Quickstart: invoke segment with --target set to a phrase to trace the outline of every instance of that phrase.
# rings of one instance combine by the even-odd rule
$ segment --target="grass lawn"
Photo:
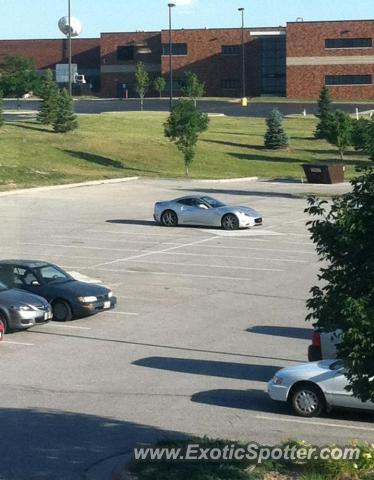
[[[6,189],[140,175],[170,177],[181,177],[184,173],[183,160],[176,147],[163,136],[163,124],[167,117],[165,113],[145,113],[132,112],[80,116],[80,129],[67,134],[55,134],[50,129],[33,122],[6,123],[0,130],[0,190]],[[324,141],[316,141],[312,137],[316,122],[314,118],[291,118],[285,120],[285,126],[291,138],[290,149],[281,151],[269,151],[262,146],[265,129],[264,119],[248,118],[216,117],[211,119],[210,128],[201,138],[191,172],[192,178],[229,178],[253,176],[268,178],[301,178],[303,173],[301,166],[304,162],[332,160],[337,158],[335,150]],[[368,162],[365,156],[352,151],[347,154],[347,173],[350,178],[354,173],[354,164]]]

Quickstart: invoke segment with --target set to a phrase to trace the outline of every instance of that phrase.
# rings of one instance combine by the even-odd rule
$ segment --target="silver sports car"
[[[242,206],[229,206],[211,197],[194,195],[179,198],[171,201],[157,202],[154,209],[154,220],[159,223],[165,226],[174,227],[178,225],[196,225],[217,227],[221,227],[226,230],[234,230],[262,225],[263,220],[260,214],[254,210],[250,208]]]

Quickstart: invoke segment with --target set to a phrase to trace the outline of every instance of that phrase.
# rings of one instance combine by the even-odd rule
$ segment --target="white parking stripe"
[[[281,272],[284,270],[266,268],[246,267],[238,266],[216,265],[204,264],[184,263],[186,264],[175,262],[166,262],[147,260],[144,261],[135,259],[136,260],[126,260],[131,262],[151,264],[169,265],[173,265],[183,267],[196,267],[213,268],[232,269],[237,270],[264,271]]]
[[[12,341],[3,340],[2,343],[7,344],[15,345],[28,346],[34,346],[34,344],[30,343],[28,343]]]
[[[210,237],[204,239],[193,242],[187,244],[183,244],[173,247],[168,248],[163,250],[155,251],[149,251],[145,253],[138,255],[108,262],[93,265],[89,268],[94,268],[112,264],[123,261],[127,260],[131,260],[141,258],[152,255],[166,252],[190,246],[194,246],[209,241],[213,240],[215,237]]]
[[[91,328],[87,327],[77,326],[73,325],[59,324],[54,323],[50,323],[45,325],[41,328],[51,327],[54,328],[64,328],[82,330],[91,330]]]
[[[311,419],[311,421],[294,419],[290,419],[280,418],[279,416],[275,417],[257,416],[255,418],[260,420],[264,420],[274,422],[274,421],[279,422],[291,423],[302,424],[313,426],[317,425],[332,428],[340,428],[352,430],[369,431],[374,431],[374,428],[366,427],[361,427],[353,425],[344,425],[332,423],[318,422],[314,420],[316,419]]]
[[[118,311],[114,310],[114,311],[105,312],[111,314],[116,314],[130,316],[139,316],[139,313],[130,312],[126,312]]]
[[[82,245],[69,245],[59,244],[41,243],[37,243],[26,242],[22,243],[17,243],[17,245],[22,246],[22,245],[27,246],[43,246],[55,248],[68,248],[73,249],[73,248],[94,250],[117,251],[123,252],[127,251],[132,252],[143,251],[140,249],[116,248],[106,247],[94,247]]]
[[[309,250],[310,251],[302,250],[298,250],[292,249],[294,250],[278,249],[267,248],[257,247],[248,247],[236,246],[226,245],[228,246],[220,245],[211,245],[207,246],[205,245],[201,245],[201,248],[207,248],[212,249],[212,248],[236,250],[262,251],[277,252],[297,254],[310,254],[315,255],[316,253],[315,251]]]
[[[121,273],[138,274],[155,275],[164,276],[181,277],[198,278],[202,278],[217,279],[228,280],[249,281],[253,282],[253,278],[245,277],[224,276],[214,275],[185,274],[179,273],[167,272],[147,271],[143,271],[124,269],[118,270],[120,269],[112,269],[98,268],[98,270],[106,272],[114,272]],[[276,272],[282,272],[285,270],[267,270],[273,273]]]
[[[193,253],[171,252],[166,252],[161,255],[179,256],[208,257],[228,258],[239,259],[250,260],[271,261],[286,262],[297,263],[301,263],[306,264],[311,262],[306,260],[286,259],[273,258],[269,257],[238,256],[232,255],[213,254],[203,253]],[[231,268],[236,268],[235,266]]]
[[[147,244],[151,244],[151,245],[155,244],[170,245],[174,246],[176,245],[180,245],[180,243],[174,242],[162,242],[158,240],[147,240],[149,241],[141,240],[133,240],[109,239],[105,237],[93,237],[95,238],[90,238],[90,240],[95,240],[103,242],[124,243]],[[67,239],[77,240],[77,237],[75,236],[53,235],[53,237]]]
[[[107,234],[124,235],[122,236],[128,235],[149,236],[156,236],[175,237],[175,236],[180,234],[180,237],[184,237],[187,236],[186,231],[185,229],[180,229],[176,228],[178,229],[173,229],[173,233],[151,233],[147,231],[145,232],[139,232],[119,231],[97,230],[90,230],[87,232],[98,233]]]

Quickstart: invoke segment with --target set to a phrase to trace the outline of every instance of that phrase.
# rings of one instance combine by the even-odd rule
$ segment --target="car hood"
[[[23,305],[27,304],[35,307],[40,305],[47,306],[49,305],[47,301],[43,298],[37,295],[27,292],[23,290],[15,289],[8,289],[10,290],[0,291],[0,305],[3,305],[7,307],[18,305]]]
[[[326,374],[326,372],[333,372],[330,368],[333,363],[336,363],[336,359],[334,360],[325,360],[318,362],[307,363],[285,368],[280,371],[275,375],[289,378],[302,379],[306,380],[321,375]]]
[[[255,210],[249,207],[242,206],[238,205],[226,205],[228,206],[219,207],[220,212],[223,213],[241,213],[249,215],[256,218],[261,216],[262,215]]]
[[[107,288],[96,284],[87,283],[76,280],[71,281],[62,283],[54,283],[49,285],[56,291],[66,292],[65,293],[69,292],[74,295],[81,296],[99,296],[107,294],[110,291]]]

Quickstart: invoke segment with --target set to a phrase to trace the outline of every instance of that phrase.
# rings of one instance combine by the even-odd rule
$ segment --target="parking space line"
[[[243,266],[230,266],[202,264],[186,263],[185,264],[176,262],[167,262],[147,260],[139,260],[135,259],[133,260],[126,260],[131,262],[151,264],[170,265],[185,267],[197,267],[212,268],[233,269],[263,271],[281,272],[283,270],[267,268],[245,267]]]
[[[295,263],[301,263],[305,264],[310,263],[308,260],[284,259],[265,257],[255,257],[228,255],[217,254],[199,253],[194,253],[172,252],[166,252],[161,255],[179,256],[208,257],[230,258],[237,259],[253,260],[268,261],[288,262]],[[235,268],[237,267],[232,267]]]
[[[138,274],[155,275],[166,276],[179,277],[200,278],[219,279],[226,280],[249,281],[253,282],[253,278],[245,277],[222,276],[216,275],[207,275],[191,274],[187,274],[168,272],[144,271],[133,270],[125,269],[112,269],[98,268],[98,270],[106,272],[114,272],[121,273]],[[284,272],[284,270],[267,270],[272,273],[277,272]]]
[[[87,330],[91,330],[91,328],[90,327],[86,327],[71,325],[60,324],[52,323],[48,323],[50,324],[43,325],[42,329],[43,328],[49,327],[58,328],[66,328],[70,329]]]
[[[34,344],[30,343],[26,343],[22,342],[12,341],[5,340],[1,342],[4,344],[18,345],[25,346],[34,346]]]
[[[233,250],[231,249],[240,250],[261,251],[278,252],[285,253],[289,253],[296,254],[294,253],[305,254],[309,254],[316,255],[315,251],[298,250],[292,249],[294,250],[278,249],[269,248],[255,247],[249,247],[235,246],[227,245],[229,246],[219,245],[208,245],[210,246],[201,245],[201,248],[207,248],[211,249],[213,248],[224,249],[228,249]]]
[[[311,421],[294,419],[288,419],[280,418],[279,415],[275,417],[259,416],[254,417],[259,420],[273,421],[288,423],[293,423],[311,425],[315,426],[315,425],[327,427],[332,428],[340,428],[353,430],[368,431],[374,431],[374,428],[366,427],[362,427],[351,425],[344,425],[332,423],[322,422],[315,421],[315,419],[311,419]]]
[[[180,245],[180,243],[174,242],[160,242],[157,240],[141,241],[143,240],[127,240],[115,239],[111,239],[100,237],[95,237],[94,240],[101,241],[117,243],[125,243],[146,244],[156,244],[156,245],[161,243],[164,245]],[[77,236],[71,236],[55,235],[52,237],[68,239],[73,239],[77,240]]]
[[[101,263],[90,266],[90,268],[95,268],[107,265],[110,265],[119,262],[127,260],[131,260],[141,258],[152,255],[166,252],[171,251],[178,249],[197,245],[213,240],[216,237],[211,237],[193,242],[172,247],[163,250],[153,251],[149,251],[145,253],[112,261],[108,262]]]
[[[94,247],[82,245],[69,245],[57,244],[41,243],[37,243],[25,242],[23,243],[19,243],[16,245],[33,246],[38,246],[42,247],[43,246],[56,248],[70,248],[70,249],[74,248],[85,249],[94,250],[117,251],[123,252],[127,251],[132,252],[143,251],[140,249],[116,248],[104,247]]]
[[[118,311],[114,310],[114,311],[105,312],[111,314],[116,314],[130,316],[139,316],[139,313],[132,312],[128,312]]]
[[[97,230],[89,230],[89,232],[95,233],[123,235],[132,235],[145,236],[143,235],[150,236],[158,236],[175,237],[175,234],[179,235],[179,233],[182,233],[182,229],[177,230],[173,229],[173,233],[159,233],[139,232],[119,231]],[[182,234],[179,236],[183,237],[187,236],[187,234]],[[183,229],[183,233],[187,232]]]

